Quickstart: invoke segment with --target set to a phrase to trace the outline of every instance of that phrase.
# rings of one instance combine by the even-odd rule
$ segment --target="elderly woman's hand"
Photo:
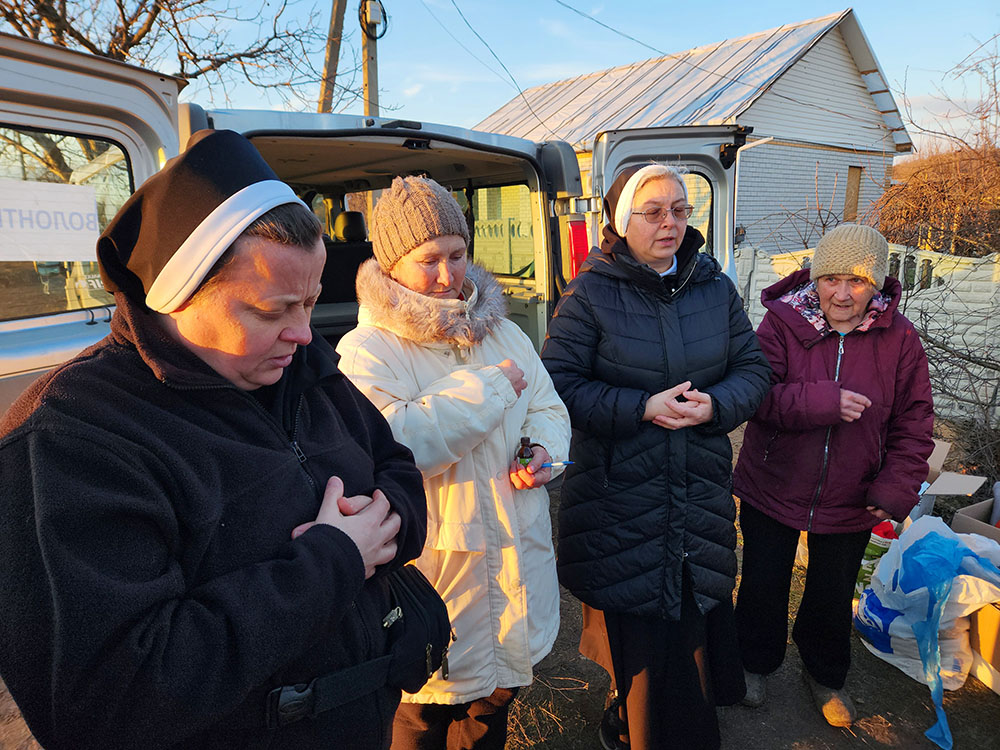
[[[515,489],[520,490],[543,486],[552,479],[552,470],[550,466],[542,468],[542,464],[551,462],[551,457],[543,446],[536,444],[532,446],[532,458],[527,466],[523,466],[515,459],[509,467],[510,480]]]
[[[873,505],[869,505],[866,509],[873,515],[881,521],[889,520],[893,517],[889,513],[884,510]]]
[[[860,418],[864,410],[873,404],[870,399],[862,394],[844,389],[840,389],[840,414],[842,421],[851,422]]]

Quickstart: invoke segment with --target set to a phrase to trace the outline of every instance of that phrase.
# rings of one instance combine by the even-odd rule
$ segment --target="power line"
[[[452,4],[466,25],[487,49],[500,65],[507,74],[517,90],[521,98],[531,113],[548,133],[555,138],[559,138],[559,136],[551,130],[543,119],[535,112],[518,83],[507,67],[490,46],[468,21],[457,4],[456,0],[451,0]]]
[[[478,61],[485,68],[509,85],[513,85],[500,74],[486,63],[460,41],[433,12],[424,0],[419,0],[428,13],[447,34],[464,50],[472,57]]]

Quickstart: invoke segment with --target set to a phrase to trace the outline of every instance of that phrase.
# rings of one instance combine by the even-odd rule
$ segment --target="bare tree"
[[[907,98],[902,97],[910,128],[915,132],[936,139],[927,152],[894,167],[894,184],[885,192],[878,208],[880,228],[890,241],[907,246],[905,257],[894,261],[904,283],[903,309],[918,329],[928,356],[938,415],[944,417],[964,452],[967,469],[993,477],[1000,476],[1000,286],[996,281],[1000,267],[1000,53],[996,34],[976,49],[945,75],[939,90],[940,112],[932,125],[916,121]],[[945,95],[945,83],[954,94]]]
[[[940,107],[932,125],[922,124],[915,119],[908,97],[903,96],[904,107],[912,130],[934,140],[925,154],[897,165],[894,171],[894,185],[884,194],[879,212],[881,230],[892,241],[924,249],[977,258],[1000,250],[1000,76],[1000,50],[996,34],[981,45],[945,75],[939,90]],[[945,94],[945,82],[955,94]]]
[[[70,4],[63,0],[0,0],[0,30],[165,72],[203,84],[210,98],[228,101],[235,84],[246,84],[275,93],[286,103],[303,105],[314,101],[321,77],[326,25],[313,22],[319,13],[315,8],[304,9],[300,0],[256,1],[237,3],[225,0],[92,0]],[[340,66],[334,98],[335,109],[361,96],[356,83],[359,66],[356,58],[352,66]]]

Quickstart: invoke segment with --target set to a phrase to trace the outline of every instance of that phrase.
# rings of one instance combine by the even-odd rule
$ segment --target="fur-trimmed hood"
[[[382,271],[375,259],[370,259],[359,267],[356,285],[359,304],[359,325],[370,325],[387,330],[403,338],[422,344],[449,344],[466,347],[478,344],[506,317],[507,311],[500,284],[486,269],[469,262],[463,287],[464,300],[439,299],[415,292],[403,286]]]

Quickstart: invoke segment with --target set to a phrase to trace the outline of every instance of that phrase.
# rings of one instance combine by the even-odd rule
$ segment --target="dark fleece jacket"
[[[847,533],[872,527],[879,520],[865,508],[873,504],[901,521],[918,501],[918,489],[927,472],[927,459],[932,451],[933,405],[926,357],[915,328],[897,309],[902,290],[897,279],[888,278],[882,290],[892,300],[867,331],[856,330],[842,337],[832,330],[821,332],[781,297],[809,283],[809,269],[802,269],[764,290],[761,298],[768,311],[756,332],[773,368],[772,388],[747,427],[735,474],[736,494],[743,500],[787,526],[819,533]],[[865,394],[872,402],[859,419],[849,423],[840,419],[840,388]]]
[[[422,482],[409,451],[394,441],[385,420],[336,368],[337,355],[321,337],[299,350],[275,391],[275,409],[265,409],[254,395],[235,387],[163,333],[154,318],[119,295],[111,335],[30,387],[0,423],[0,612],[0,671],[38,741],[51,750],[101,748],[244,748],[257,741],[270,748],[386,748],[398,691],[385,688],[268,734],[264,729],[265,695],[276,686],[302,683],[384,653],[382,619],[390,605],[381,575],[366,582],[359,552],[346,533],[318,524],[293,541],[291,529],[315,518],[328,477],[341,476],[348,496],[383,489],[402,521],[395,567],[420,554],[427,527]]]
[[[767,389],[769,370],[735,288],[712,257],[697,252],[703,241],[698,231],[689,227],[677,254],[678,273],[664,279],[632,256],[623,239],[606,226],[602,250],[594,249],[558,303],[541,356],[573,420],[572,465],[563,484],[559,517],[558,568],[561,582],[582,601],[598,609],[677,620],[680,616],[682,568],[685,563],[691,571],[696,601],[703,612],[731,597],[736,572],[734,506],[731,490],[731,445],[726,434],[752,415]],[[712,397],[713,421],[696,427],[668,430],[641,419],[649,396],[687,380]],[[609,195],[609,216],[628,172],[618,178]]]

